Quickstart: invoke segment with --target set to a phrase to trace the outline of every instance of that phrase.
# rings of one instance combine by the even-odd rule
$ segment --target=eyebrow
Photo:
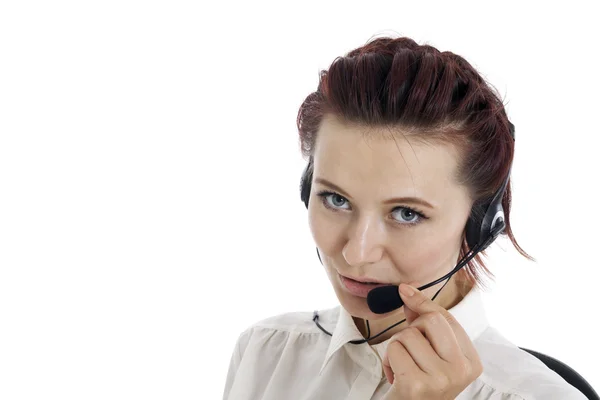
[[[388,199],[383,202],[384,204],[403,203],[410,203],[417,204],[433,209],[435,208],[428,202],[423,199],[416,197],[398,197],[394,198]],[[343,189],[329,181],[323,178],[316,177],[314,182],[328,186],[348,198],[352,198]]]

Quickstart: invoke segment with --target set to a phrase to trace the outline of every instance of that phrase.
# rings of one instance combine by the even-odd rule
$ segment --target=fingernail
[[[400,287],[400,292],[405,296],[410,297],[414,295],[415,293],[415,291],[413,287],[409,285],[405,284],[401,284]]]

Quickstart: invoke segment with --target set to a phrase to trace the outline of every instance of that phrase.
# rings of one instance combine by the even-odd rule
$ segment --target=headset
[[[439,289],[432,299],[434,299],[450,280],[449,278],[461,269],[476,255],[487,248],[506,228],[505,215],[502,200],[510,178],[512,167],[512,161],[508,173],[499,189],[486,201],[481,201],[474,203],[465,227],[465,236],[469,250],[459,262],[454,269],[444,276],[417,289],[422,290],[447,280],[445,284]],[[399,294],[397,285],[389,285],[376,288],[370,291],[367,298],[367,302],[372,312],[379,314],[388,313],[402,306],[403,302]],[[312,156],[302,175],[300,185],[300,197],[308,210],[313,176],[313,161]],[[404,321],[402,320],[375,336],[371,338],[369,325],[367,320],[368,338],[363,340],[350,341],[354,344],[359,344],[375,338]],[[318,314],[316,310],[313,315],[313,320],[321,330],[330,335],[318,322]],[[509,131],[514,142],[515,140],[515,126],[509,121]],[[321,258],[317,247],[317,254],[321,263]]]

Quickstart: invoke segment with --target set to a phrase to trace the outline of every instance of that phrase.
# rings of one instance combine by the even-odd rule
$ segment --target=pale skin
[[[454,399],[483,372],[483,366],[474,345],[462,327],[448,311],[432,301],[417,289],[403,283],[400,288],[401,296],[405,303],[408,327],[393,336],[388,347],[383,363],[385,375],[392,386],[383,400],[408,399]]]
[[[455,275],[435,299],[430,300],[444,282],[429,288],[411,298],[403,296],[406,306],[382,316],[371,312],[365,298],[350,293],[341,283],[339,274],[397,285],[403,283],[418,287],[437,279],[454,268],[458,259],[466,222],[473,202],[468,188],[456,182],[455,174],[460,158],[460,152],[450,144],[423,142],[411,133],[348,124],[328,114],[321,123],[314,150],[314,173],[309,205],[309,224],[325,269],[340,303],[353,316],[359,330],[366,336],[365,321],[369,321],[372,336],[403,319],[409,319],[371,342],[375,344],[392,338],[384,362],[386,375],[393,384],[387,399],[452,399],[481,374],[480,361],[468,337],[447,310],[460,302],[470,287],[461,273]]]

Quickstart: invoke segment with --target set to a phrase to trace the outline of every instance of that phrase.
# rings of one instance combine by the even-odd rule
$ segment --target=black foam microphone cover
[[[396,310],[404,305],[399,293],[399,286],[393,285],[387,285],[375,288],[370,291],[367,296],[367,302],[370,309],[373,313],[380,314],[384,314]]]

